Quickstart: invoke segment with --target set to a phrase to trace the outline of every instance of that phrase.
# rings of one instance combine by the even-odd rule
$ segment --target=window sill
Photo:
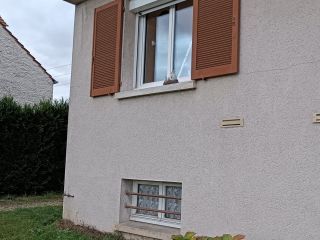
[[[133,98],[143,96],[153,95],[167,93],[171,92],[182,91],[191,90],[196,88],[196,82],[194,81],[185,81],[187,82],[182,82],[175,84],[166,85],[155,87],[137,89],[129,91],[120,92],[115,94],[115,98],[120,100],[123,99]]]
[[[172,236],[173,235],[177,235],[181,234],[179,229],[161,226],[144,223],[129,221],[115,226],[115,230],[126,234],[130,234],[139,236],[144,237],[156,239],[170,240]]]

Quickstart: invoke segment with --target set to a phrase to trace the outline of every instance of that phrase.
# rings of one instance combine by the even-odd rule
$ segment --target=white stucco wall
[[[52,99],[53,89],[53,83],[49,76],[46,74],[32,58],[15,40],[1,25],[0,28],[0,98],[6,96],[11,96],[20,103],[36,103],[44,99]]]
[[[108,0],[91,0],[77,6],[74,45],[65,189],[66,193],[72,194],[75,198],[64,198],[64,217],[78,223],[83,223],[104,231],[111,231],[119,221],[121,179],[134,179],[175,182],[183,182],[182,231],[192,230],[202,235],[215,235],[225,233],[245,233],[249,240],[267,240],[317,239],[320,233],[320,125],[312,124],[312,114],[320,111],[320,1],[316,0],[258,0],[244,0],[241,4],[240,74],[197,82],[197,90],[120,100],[110,96],[95,98],[90,98],[90,87],[93,17],[94,8],[108,2]],[[132,86],[133,45],[130,32],[135,30],[132,16],[126,14],[122,90],[129,90]],[[218,126],[222,119],[236,116],[243,117],[246,123],[244,128],[223,129]]]

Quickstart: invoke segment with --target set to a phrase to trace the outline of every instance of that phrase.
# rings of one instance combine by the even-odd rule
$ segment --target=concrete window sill
[[[140,237],[151,238],[155,239],[170,240],[172,236],[172,235],[176,235],[180,234],[180,229],[173,228],[155,225],[150,224],[131,221],[129,221],[115,226],[115,230],[120,232],[124,234],[128,234],[133,235]]]
[[[181,83],[167,85],[154,87],[137,89],[129,91],[120,92],[115,94],[115,98],[120,100],[123,99],[133,98],[138,97],[151,95],[167,93],[171,92],[182,91],[191,90],[196,88],[196,84],[195,81],[189,81],[185,82],[179,82]]]

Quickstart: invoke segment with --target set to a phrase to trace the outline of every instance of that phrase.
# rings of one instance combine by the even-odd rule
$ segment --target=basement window
[[[180,228],[181,218],[181,207],[182,185],[175,183],[154,182],[138,181],[133,181],[133,187],[132,192],[125,193],[132,196],[132,201],[131,205],[127,205],[126,207],[131,209],[131,213],[130,220],[135,221],[166,226]]]

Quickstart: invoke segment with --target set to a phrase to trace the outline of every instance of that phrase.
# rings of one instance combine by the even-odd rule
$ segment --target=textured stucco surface
[[[1,25],[0,28],[0,98],[4,96],[11,96],[20,103],[36,103],[44,99],[52,99],[53,89],[53,84],[52,80],[39,66],[32,58],[16,41]]]
[[[247,234],[247,239],[268,240],[317,239],[320,234],[320,125],[312,124],[312,114],[320,111],[320,1],[316,0],[282,0],[244,0],[241,4],[240,74],[197,82],[197,90],[120,100],[110,97],[90,98],[90,84],[93,18],[94,8],[110,1],[105,0],[91,0],[77,6],[72,75],[65,190],[76,197],[64,200],[64,217],[109,232],[123,217],[120,212],[121,179],[129,179],[182,182],[183,187],[182,220],[182,232],[193,230],[200,234],[215,235],[227,232]],[[126,13],[123,61],[122,90],[132,89],[133,45],[131,33],[135,31],[132,15]],[[223,129],[219,127],[221,119],[236,116],[245,119],[245,128]]]

